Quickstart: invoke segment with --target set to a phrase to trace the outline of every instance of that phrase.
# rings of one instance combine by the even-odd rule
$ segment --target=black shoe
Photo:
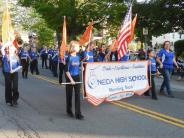
[[[71,112],[67,112],[67,115],[72,118],[74,117],[74,114]]]
[[[145,93],[144,96],[150,96],[150,94],[149,93]]]
[[[81,120],[85,119],[84,118],[84,116],[80,114],[78,115],[76,115],[76,119]]]
[[[156,97],[152,97],[153,100],[158,100],[158,98]]]
[[[159,94],[161,95],[165,95],[164,91],[162,90],[160,90]]]
[[[13,101],[13,105],[18,105],[17,101]]]

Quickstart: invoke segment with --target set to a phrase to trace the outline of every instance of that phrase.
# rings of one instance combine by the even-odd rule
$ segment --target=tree
[[[138,24],[137,24],[139,35],[140,37],[142,34],[142,28],[144,27],[148,27],[149,29],[149,37],[153,36],[151,35],[157,36],[167,33],[184,29],[184,23],[183,25],[184,19],[184,5],[183,0],[151,0],[151,1],[143,3],[139,3],[135,2],[134,4],[133,11],[134,13],[138,13]]]
[[[176,41],[174,45],[175,50],[176,54],[176,56],[183,56],[184,58],[184,40],[178,40],[180,41]]]
[[[111,31],[112,30],[116,30],[117,33],[118,28],[120,25],[124,14],[126,10],[126,6],[124,2],[121,1],[123,0],[102,0],[104,1],[96,0],[56,0],[58,1],[50,0],[31,0],[33,1],[27,0],[19,0],[20,3],[24,6],[28,7],[32,7],[39,13],[49,26],[50,27],[60,33],[61,29],[61,25],[63,21],[63,16],[66,16],[67,18],[68,31],[69,35],[72,39],[83,32],[90,21],[93,20],[95,24],[95,28],[99,30],[105,28]]]

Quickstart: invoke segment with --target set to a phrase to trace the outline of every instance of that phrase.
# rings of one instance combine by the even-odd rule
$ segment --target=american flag
[[[120,31],[118,35],[117,41],[118,41],[118,57],[119,61],[125,54],[126,56],[128,43],[129,42],[131,35],[131,31],[132,15],[132,4],[131,4],[128,9],[128,13],[127,11],[124,21],[122,23]]]

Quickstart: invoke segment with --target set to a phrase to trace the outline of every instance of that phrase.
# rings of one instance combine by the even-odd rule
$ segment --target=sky
[[[137,0],[137,2],[144,2],[146,0]]]

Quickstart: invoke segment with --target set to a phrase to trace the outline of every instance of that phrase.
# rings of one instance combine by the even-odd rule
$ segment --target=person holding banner
[[[156,88],[155,81],[155,77],[157,73],[157,69],[156,64],[155,54],[153,50],[151,49],[147,51],[149,64],[148,71],[148,76],[150,87],[151,87],[152,99],[157,100],[158,98],[157,99]],[[151,95],[149,94],[149,90],[143,95],[147,96]]]
[[[173,70],[173,65],[175,64],[178,70],[179,68],[179,67],[175,59],[174,51],[173,53],[170,49],[171,46],[170,41],[165,41],[163,45],[163,47],[159,52],[157,56],[157,61],[160,65],[161,70],[162,68],[162,73],[164,77],[164,79],[160,89],[160,94],[164,94],[164,88],[166,87],[168,95],[168,97],[173,98],[174,98],[174,96],[171,90],[170,82],[170,78]]]
[[[67,84],[66,87],[66,105],[67,113],[69,117],[74,117],[72,110],[72,98],[73,88],[75,92],[75,115],[76,119],[82,120],[85,117],[81,114],[80,101],[80,83],[79,85],[80,79],[79,72],[80,62],[80,58],[81,57],[77,56],[77,52],[78,53],[80,48],[79,47],[80,44],[76,41],[71,41],[70,44],[70,53],[66,61],[65,69],[66,75],[66,82],[70,84]]]
[[[8,42],[4,44],[1,50],[3,57],[3,68],[5,79],[5,98],[6,104],[10,106],[17,105],[18,97],[19,99],[18,84],[18,71],[21,67],[20,68],[20,63],[18,55],[18,50],[15,46],[14,43],[17,43],[16,44],[16,46],[20,47],[22,44],[22,40],[20,41],[16,41],[13,43],[11,42]]]

